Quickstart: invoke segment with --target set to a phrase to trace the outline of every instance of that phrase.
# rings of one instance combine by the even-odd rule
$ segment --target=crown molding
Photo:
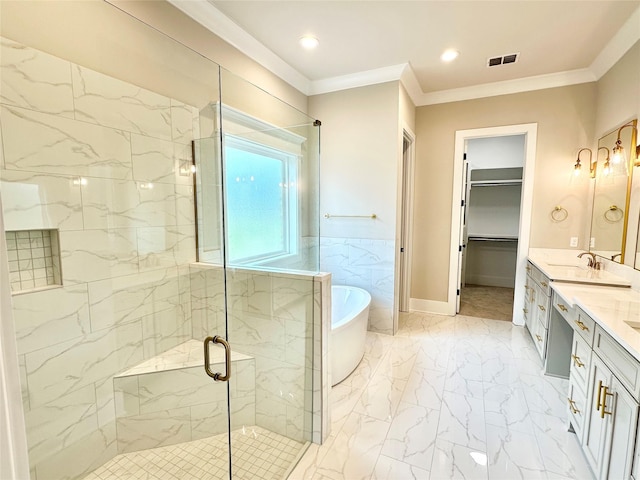
[[[408,64],[399,64],[391,66],[349,74],[311,82],[310,95],[316,95],[354,88],[400,80],[402,74]]]
[[[249,57],[304,94],[309,95],[311,81],[288,64],[225,15],[207,0],[166,0],[172,5],[225,41]]]
[[[416,100],[420,98],[424,93],[417,78],[413,69],[409,63],[407,63],[401,75],[400,80],[407,92],[412,101],[417,105]]]
[[[591,64],[589,68],[596,76],[598,80],[619,60],[640,38],[640,7],[638,7],[616,33]]]
[[[504,81],[476,85],[467,87],[424,93],[416,98],[411,97],[416,106],[421,106],[461,101],[537,90],[560,87],[583,83],[594,82],[597,78],[590,69],[580,69],[578,70],[568,71]]]

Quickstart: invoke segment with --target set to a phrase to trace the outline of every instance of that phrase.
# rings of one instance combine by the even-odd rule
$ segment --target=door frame
[[[409,126],[403,123],[402,128],[402,135],[401,154],[398,171],[399,176],[398,181],[399,190],[398,199],[397,231],[396,238],[397,242],[396,255],[395,283],[396,297],[394,317],[394,334],[397,330],[399,312],[409,311],[410,297],[412,245],[412,235],[414,200],[415,143],[416,136]],[[403,147],[405,139],[410,143],[405,154]],[[401,253],[401,248],[405,249]]]
[[[470,139],[517,135],[525,135],[525,155],[523,167],[523,175],[516,268],[513,323],[517,325],[524,325],[524,319],[522,310],[524,306],[524,295],[518,295],[524,288],[526,277],[526,264],[530,240],[537,137],[537,123],[522,124],[464,130],[458,130],[455,134],[451,235],[448,295],[447,302],[447,310],[450,315],[456,315],[458,282],[461,266],[458,255],[460,236],[460,222],[461,210],[460,206],[463,196],[462,188],[464,188],[463,165],[466,141]]]

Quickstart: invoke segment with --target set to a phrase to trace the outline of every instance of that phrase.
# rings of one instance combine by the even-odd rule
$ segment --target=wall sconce
[[[626,171],[626,156],[624,148],[622,145],[621,137],[621,133],[623,129],[627,127],[632,127],[635,131],[636,125],[636,121],[634,120],[622,126],[618,130],[616,143],[612,150],[612,160],[614,164],[623,164]],[[638,150],[636,147],[636,161],[638,154]]]
[[[595,178],[595,165],[592,161],[592,150],[588,148],[583,148],[578,151],[576,163],[574,165],[574,174],[576,177],[581,175],[582,171],[582,164],[580,158],[580,154],[584,151],[589,151],[589,173],[591,178]]]
[[[598,153],[601,149],[606,151],[606,157],[602,172],[604,176],[608,176],[611,172],[612,171],[610,157],[610,150],[606,147],[598,147]],[[594,166],[593,172],[593,176],[595,179],[595,168]]]

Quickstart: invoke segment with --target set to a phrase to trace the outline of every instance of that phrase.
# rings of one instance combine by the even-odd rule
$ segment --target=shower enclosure
[[[320,123],[106,2],[6,2],[0,2],[2,29],[0,63],[0,179],[16,338],[32,480],[134,478],[144,472],[178,478],[284,478],[310,441],[321,441],[326,378],[322,323],[328,277],[318,272],[319,244],[318,196]]]

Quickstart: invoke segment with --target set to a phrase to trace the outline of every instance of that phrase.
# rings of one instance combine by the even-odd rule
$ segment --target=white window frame
[[[300,218],[299,182],[300,178],[300,156],[257,142],[232,134],[223,134],[223,153],[228,147],[279,160],[283,163],[284,176],[286,181],[281,183],[281,188],[289,189],[284,205],[283,212],[284,245],[282,250],[274,251],[248,257],[232,258],[230,254],[232,249],[228,249],[228,262],[233,265],[252,264],[262,264],[295,256],[299,254]],[[227,160],[225,155],[225,171]],[[225,195],[225,203],[229,197]]]

